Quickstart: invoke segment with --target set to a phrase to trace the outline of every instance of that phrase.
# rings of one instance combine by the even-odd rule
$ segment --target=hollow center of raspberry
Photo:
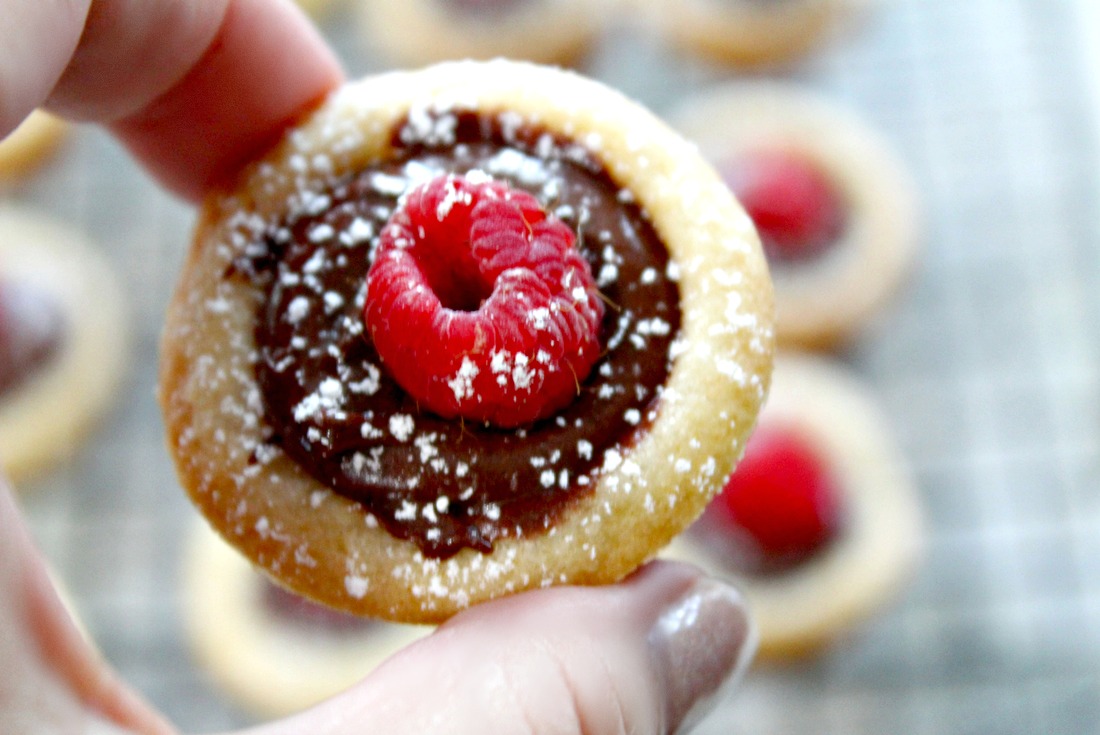
[[[775,149],[760,149],[743,153],[725,162],[720,168],[724,179],[745,208],[757,228],[767,255],[771,260],[794,261],[809,259],[819,254],[837,241],[845,226],[846,209],[843,197],[826,173],[806,157],[790,151]]]
[[[748,565],[756,571],[777,571],[795,566],[814,556],[841,532],[843,517],[841,492],[826,462],[815,447],[794,427],[778,425],[762,425],[750,439],[744,457],[708,511],[708,515],[714,516],[716,525],[728,532],[740,546]]]
[[[442,307],[455,311],[466,312],[477,312],[484,302],[492,293],[493,283],[486,279],[473,260],[458,260],[450,261],[438,259],[426,259],[422,266],[428,285],[439,299]]]

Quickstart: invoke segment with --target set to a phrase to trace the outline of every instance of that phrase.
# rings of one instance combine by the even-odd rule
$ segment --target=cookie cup
[[[719,62],[736,66],[752,67],[784,63],[803,56],[824,44],[856,16],[864,12],[872,0],[784,0],[780,2],[760,2],[756,0],[688,0],[676,3],[659,0],[653,0],[657,8],[655,15],[659,20],[661,30],[676,46]]]
[[[122,296],[124,290],[108,261],[79,229],[30,208],[0,203],[0,280],[25,285],[41,293],[58,311],[63,323],[59,343],[46,361],[0,397],[0,464],[16,485],[53,464],[68,460],[109,407],[124,374],[128,342],[128,317]]]
[[[917,572],[923,544],[923,515],[913,473],[896,443],[891,425],[867,386],[838,363],[815,355],[781,352],[775,367],[774,386],[760,421],[761,427],[770,424],[796,430],[824,461],[841,494],[844,522],[836,538],[811,558],[786,571],[758,575],[741,573],[696,533],[684,534],[667,551],[666,556],[694,563],[711,574],[731,581],[743,590],[759,630],[759,661],[787,661],[813,654],[853,634],[859,626],[887,609]]]
[[[887,138],[853,110],[791,84],[771,82],[742,82],[720,86],[686,99],[672,115],[673,124],[686,136],[698,143],[705,156],[716,164],[754,150],[783,150],[804,159],[821,171],[836,189],[847,209],[845,231],[824,253],[804,261],[776,264],[772,270],[777,308],[777,332],[780,343],[797,348],[829,348],[841,346],[863,332],[896,296],[916,262],[920,231],[920,215],[916,187],[906,165]]]
[[[405,622],[437,622],[470,605],[505,594],[556,584],[597,584],[617,581],[648,559],[700,513],[739,457],[768,389],[773,346],[772,299],[766,265],[750,221],[719,178],[693,147],[650,113],[606,86],[558,69],[499,61],[448,63],[413,72],[395,72],[365,79],[336,92],[261,160],[248,168],[234,187],[208,197],[168,315],[163,341],[160,398],[181,483],[217,531],[281,584],[306,597],[349,612]],[[424,557],[413,543],[392,537],[357,503],[320,484],[277,448],[264,444],[263,406],[253,367],[253,322],[264,295],[243,280],[224,277],[237,255],[290,212],[316,205],[333,183],[391,155],[394,130],[405,121],[450,111],[472,111],[532,125],[583,146],[643,209],[670,253],[681,291],[682,329],[674,345],[671,373],[654,411],[656,418],[632,443],[606,455],[588,494],[577,497],[547,532],[499,539],[490,555],[466,549],[445,560]]]
[[[361,628],[327,626],[324,621],[297,619],[265,601],[267,581],[243,558],[199,521],[190,530],[184,562],[185,593],[181,598],[188,639],[195,658],[231,699],[260,718],[282,717],[307,708],[342,691],[364,678],[392,654],[430,633],[432,628],[364,621]]]
[[[41,110],[35,110],[17,127],[0,141],[0,182],[17,180],[35,170],[53,154],[65,138],[69,128],[68,124],[56,116]]]
[[[586,0],[528,0],[516,3],[516,7],[477,12],[448,8],[446,0],[361,0],[358,15],[360,31],[365,43],[401,65],[416,66],[448,60],[470,59],[485,60],[500,57],[545,64],[571,65],[577,63],[593,44],[603,27],[607,10],[603,3]]]

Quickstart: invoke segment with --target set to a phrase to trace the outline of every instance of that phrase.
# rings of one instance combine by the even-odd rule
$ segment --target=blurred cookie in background
[[[56,152],[69,130],[69,124],[50,113],[40,110],[35,110],[14,130],[0,141],[0,183],[16,180],[30,173],[39,166],[43,164]]]
[[[915,572],[922,543],[922,514],[915,484],[887,421],[866,387],[839,364],[815,356],[784,354],[777,361],[771,395],[738,468],[698,522],[666,551],[666,556],[691,561],[712,574],[732,580],[744,591],[760,633],[760,660],[789,659],[814,653],[845,635],[893,601]]]
[[[846,30],[867,11],[875,0],[635,0],[644,4],[654,25],[675,47],[720,63],[744,67],[782,64],[799,58],[832,40]]]
[[[498,57],[571,67],[579,62],[603,30],[607,10],[607,0],[402,0],[353,0],[359,3],[360,28],[366,45],[397,65],[419,66],[445,60],[468,59],[485,60]]]
[[[316,21],[324,19],[331,10],[335,4],[345,2],[345,0],[294,0],[308,15]]]
[[[395,624],[353,616],[325,608],[274,585],[203,523],[196,520],[186,547],[183,602],[189,642],[197,660],[232,701],[255,716],[265,718],[282,716],[301,710],[334,695],[363,678],[390,655],[430,632],[432,627]]]
[[[128,324],[121,284],[103,254],[78,230],[38,212],[11,204],[0,203],[0,463],[16,484],[54,462],[67,460],[111,403],[127,367]]]
[[[674,126],[699,145],[755,221],[775,284],[779,344],[807,348],[833,348],[857,336],[892,300],[911,269],[917,252],[919,232],[917,192],[906,167],[887,139],[852,110],[793,85],[774,81],[723,85],[689,97],[671,116]]]

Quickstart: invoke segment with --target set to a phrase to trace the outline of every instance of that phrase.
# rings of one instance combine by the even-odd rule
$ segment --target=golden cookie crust
[[[60,344],[54,354],[39,368],[0,399],[0,463],[16,484],[71,454],[110,404],[125,371],[128,338],[127,317],[121,295],[123,291],[110,265],[80,231],[33,210],[9,204],[0,204],[0,279],[28,284],[47,296],[60,311],[65,322]]]
[[[856,336],[891,301],[915,264],[919,239],[919,209],[915,186],[907,168],[887,139],[855,112],[794,85],[774,82],[732,83],[711,89],[685,101],[671,116],[674,125],[687,137],[697,142],[706,157],[717,164],[742,152],[760,149],[789,151],[817,165],[838,189],[848,207],[848,222],[843,236],[823,255],[810,261],[772,268],[777,308],[777,332],[780,343],[791,347],[830,348]]]
[[[263,586],[269,584],[250,564],[203,523],[196,520],[188,536],[184,561],[184,619],[193,655],[235,702],[262,718],[276,718],[300,711],[338,693],[366,676],[392,654],[431,632],[430,627],[374,622],[362,630],[332,630],[282,618],[263,603]]]
[[[819,46],[874,0],[790,0],[763,2],[759,0],[684,0],[677,2],[662,0],[646,0],[653,4],[653,14],[661,30],[677,46],[724,64],[750,67],[785,62],[802,56]]]
[[[359,7],[359,29],[366,43],[402,66],[419,66],[442,61],[467,59],[486,60],[500,57],[546,64],[572,65],[580,59],[602,30],[606,16],[604,3],[587,0],[528,0],[498,11],[458,12],[443,0],[362,0]]]
[[[489,62],[459,62],[371,77],[340,90],[243,175],[235,189],[211,195],[203,206],[194,242],[169,309],[163,341],[160,398],[180,479],[196,504],[224,537],[282,584],[299,594],[350,612],[405,622],[435,622],[477,602],[512,592],[555,584],[596,584],[617,581],[645,561],[700,513],[739,455],[768,389],[774,338],[770,281],[752,223],[696,149],[649,112],[603,85],[563,70],[500,60]],[[254,450],[262,444],[262,406],[252,364],[254,313],[263,295],[246,282],[221,278],[235,254],[294,207],[328,188],[333,180],[389,155],[391,131],[402,121],[430,110],[476,111],[528,122],[582,144],[643,208],[676,264],[681,292],[682,328],[656,421],[632,449],[606,454],[593,494],[581,499],[545,534],[499,540],[490,556],[467,549],[446,560],[425,558],[413,543],[393,538],[354,502],[321,485],[279,450],[262,452],[264,461],[249,463]]]
[[[761,423],[797,428],[828,462],[846,501],[847,518],[843,533],[825,551],[793,570],[769,576],[740,575],[688,534],[676,540],[666,555],[696,563],[710,573],[730,579],[744,591],[760,633],[759,659],[788,659],[816,652],[876,613],[896,597],[917,566],[922,542],[922,515],[918,495],[908,464],[895,444],[893,431],[867,388],[841,365],[820,357],[781,353],[775,364],[773,388],[760,418]]]
[[[14,180],[29,173],[53,153],[60,144],[68,130],[68,124],[56,116],[41,110],[35,110],[14,130],[0,141],[0,181]]]

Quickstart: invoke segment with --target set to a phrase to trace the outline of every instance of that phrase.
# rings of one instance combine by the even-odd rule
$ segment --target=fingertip
[[[604,672],[616,681],[609,687],[624,692],[644,691],[628,708],[637,720],[632,724],[640,733],[656,717],[655,732],[681,732],[693,726],[716,706],[742,678],[756,652],[757,632],[743,595],[731,585],[703,574],[697,567],[680,562],[658,560],[644,565],[619,584],[602,587],[575,587],[553,588],[507,598],[465,612],[443,626],[446,633],[468,641],[471,635],[496,638],[485,651],[511,651],[523,645],[511,639],[523,636],[541,639],[543,648],[552,649],[572,683],[566,690],[590,694],[580,697],[575,710],[587,714],[582,733],[611,731],[597,725],[607,713],[591,703],[602,701],[596,694],[604,682],[589,666],[596,659],[604,661]]]
[[[738,590],[723,582],[700,575],[684,592],[661,611],[650,630],[648,640],[664,697],[664,719],[669,732],[680,732],[696,724],[744,674],[755,652],[757,634],[744,599]]]
[[[455,616],[432,634],[391,657],[356,687],[302,715],[266,726],[256,735],[285,735],[306,731],[322,735],[350,734],[367,721],[378,731],[402,733],[445,731],[486,735],[531,731],[596,735],[626,732],[657,734],[682,731],[699,720],[742,674],[754,649],[754,635],[742,597],[726,584],[705,577],[696,568],[680,563],[651,562],[619,584],[599,587],[558,587],[529,592],[479,605]]]
[[[213,186],[233,176],[239,167],[274,143],[282,132],[341,83],[344,77],[339,60],[307,18],[292,3],[260,0],[237,0],[230,4],[221,26],[208,50],[172,88],[134,113],[110,124],[110,128],[163,185],[186,199],[197,201]]]

